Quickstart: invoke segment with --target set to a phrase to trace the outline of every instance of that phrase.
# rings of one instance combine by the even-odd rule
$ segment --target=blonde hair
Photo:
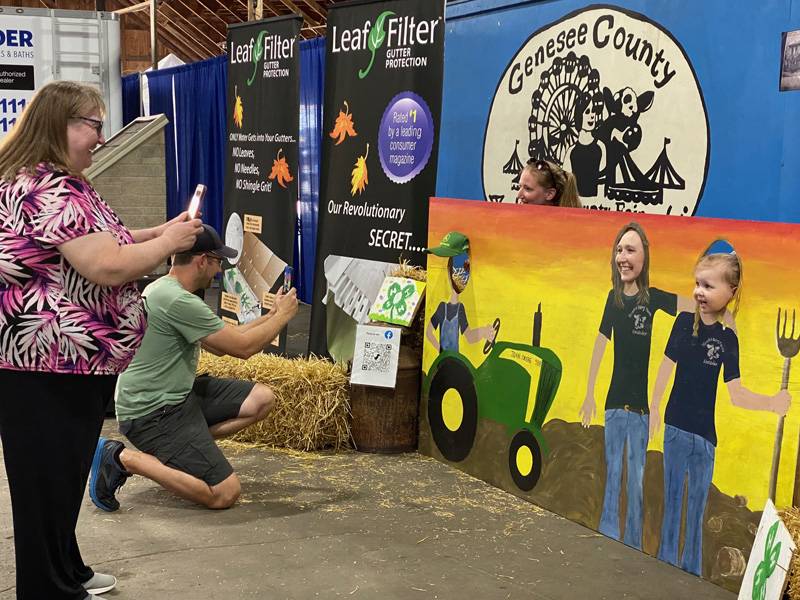
[[[580,208],[582,205],[578,194],[576,178],[573,173],[565,170],[556,163],[549,161],[542,160],[540,161],[529,161],[524,168],[528,172],[535,177],[537,182],[544,188],[552,188],[556,190],[556,194],[552,202],[553,205],[564,207]],[[545,164],[548,168],[539,168]]]
[[[100,92],[91,86],[69,81],[58,81],[47,84],[36,93],[10,132],[0,143],[0,178],[7,181],[13,180],[22,168],[33,173],[39,163],[50,163],[57,169],[82,178],[81,173],[74,170],[70,163],[67,130],[70,120],[94,111],[105,114],[105,106]]]
[[[713,241],[700,256],[695,264],[695,271],[702,267],[707,268],[723,265],[723,275],[725,282],[735,289],[727,305],[717,316],[717,320],[721,322],[725,310],[732,302],[731,314],[735,318],[739,310],[741,302],[743,282],[743,264],[739,255],[734,251],[727,253],[707,253],[717,242],[724,242],[730,245],[726,240],[721,239]],[[699,306],[696,304],[693,327],[693,336],[698,337],[700,318]]]

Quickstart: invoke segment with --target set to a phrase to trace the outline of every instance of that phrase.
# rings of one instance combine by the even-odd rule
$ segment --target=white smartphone
[[[192,219],[196,218],[199,211],[200,205],[205,194],[207,187],[203,184],[198,184],[192,197],[189,204],[188,211],[189,217]]]

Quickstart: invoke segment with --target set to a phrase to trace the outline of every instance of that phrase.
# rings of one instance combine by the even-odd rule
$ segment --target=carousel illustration
[[[655,96],[653,91],[638,92],[629,86],[615,92],[601,85],[601,75],[591,64],[589,57],[570,52],[565,58],[556,57],[550,66],[541,73],[539,85],[531,97],[531,111],[528,121],[528,159],[533,160],[548,160],[558,163],[575,174],[581,198],[603,195],[608,199],[629,204],[661,205],[664,201],[664,189],[685,189],[685,181],[670,162],[667,151],[670,138],[664,138],[662,151],[652,166],[643,172],[633,155],[644,137],[638,118],[653,107]],[[519,189],[520,172],[524,165],[519,153],[519,140],[515,140],[514,148],[508,160],[502,167],[503,174],[511,176],[510,187],[512,192]],[[502,202],[505,196],[501,194],[490,194],[489,201]]]

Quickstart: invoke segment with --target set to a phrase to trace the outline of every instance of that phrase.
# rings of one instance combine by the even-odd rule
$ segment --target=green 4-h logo
[[[752,595],[752,600],[764,600],[766,593],[766,585],[767,581],[774,572],[776,568],[780,554],[782,543],[776,540],[777,531],[779,526],[779,521],[776,521],[771,527],[767,535],[764,553],[764,558],[758,564],[754,577]]]
[[[370,72],[375,60],[376,51],[382,47],[386,38],[386,33],[384,29],[385,19],[396,14],[391,11],[384,11],[377,17],[375,24],[370,31],[367,42],[368,48],[371,52],[371,56],[369,64],[365,69],[359,70],[359,79],[364,79]]]

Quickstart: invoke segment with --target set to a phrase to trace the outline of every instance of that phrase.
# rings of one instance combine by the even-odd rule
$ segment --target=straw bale
[[[395,277],[401,277],[413,279],[418,281],[427,282],[427,271],[420,267],[411,265],[408,260],[404,259],[391,271],[390,276]]]
[[[788,574],[788,586],[786,594],[790,600],[800,600],[800,552],[793,555]],[[800,548],[800,507],[793,507],[780,511],[780,516],[788,529],[796,545]]]
[[[253,381],[267,385],[272,389],[275,395],[275,408],[267,418],[235,434],[232,439],[241,442],[306,451],[330,448],[337,450],[351,446],[350,421],[349,380],[344,367],[316,357],[288,359],[274,355],[258,354],[246,360],[239,359],[228,356],[219,357],[203,352],[198,365],[198,374],[206,373],[216,377],[225,377]]]

